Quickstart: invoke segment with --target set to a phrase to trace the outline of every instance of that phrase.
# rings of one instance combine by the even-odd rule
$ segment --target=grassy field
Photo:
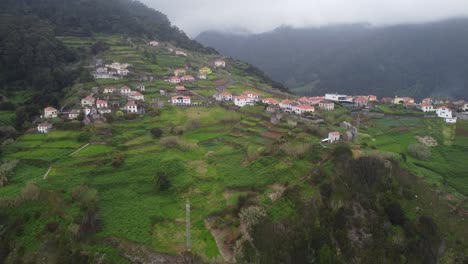
[[[464,195],[468,195],[468,178],[466,177],[468,170],[464,161],[468,160],[468,134],[467,132],[468,122],[461,120],[456,125],[447,124],[440,119],[428,118],[406,117],[387,117],[379,119],[374,119],[367,127],[363,127],[360,131],[363,135],[370,146],[379,150],[393,152],[399,154],[405,154],[407,157],[407,162],[403,164],[417,175],[423,177],[430,183],[441,187],[448,188],[457,193]],[[408,152],[408,145],[419,142],[417,136],[423,137],[428,136],[433,138],[439,142],[437,146],[431,147],[432,157],[427,160],[418,160],[410,156]]]
[[[262,135],[273,132],[279,135],[287,131],[254,117],[227,111],[220,107],[183,109],[168,107],[157,117],[146,117],[138,121],[114,123],[110,127],[113,132],[111,142],[118,142],[118,146],[97,144],[91,145],[72,155],[70,154],[83,144],[76,141],[77,132],[55,131],[47,135],[29,134],[22,137],[9,147],[7,158],[21,160],[20,165],[9,186],[0,189],[0,196],[15,196],[29,182],[33,182],[46,189],[61,190],[67,195],[74,187],[85,184],[98,190],[104,229],[95,237],[119,237],[151,246],[155,251],[174,254],[184,250],[184,232],[185,200],[189,197],[192,208],[192,237],[193,251],[209,258],[219,257],[219,253],[213,238],[203,221],[211,215],[224,210],[236,202],[236,196],[226,196],[225,192],[235,190],[240,193],[253,190],[261,196],[266,196],[272,184],[285,184],[295,182],[306,173],[311,163],[306,160],[295,160],[287,157],[281,158],[260,153],[275,141],[271,138]],[[171,179],[172,185],[168,191],[158,191],[154,186],[153,178],[159,166],[168,160],[182,165],[182,170]],[[161,145],[162,140],[154,139],[149,132],[150,127],[160,127],[164,129],[163,138],[171,136],[170,127],[185,126],[185,132],[177,137],[186,147],[169,147]],[[110,161],[116,152],[124,153],[126,157],[124,164],[119,168],[112,168]],[[43,175],[51,164],[53,168],[45,181]],[[197,120],[195,125],[192,120]]]

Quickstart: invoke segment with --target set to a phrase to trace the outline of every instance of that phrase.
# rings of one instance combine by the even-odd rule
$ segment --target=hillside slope
[[[248,61],[266,71],[274,79],[284,83],[298,93],[308,95],[334,91],[353,94],[372,93],[381,96],[408,95],[418,98],[437,95],[467,98],[468,80],[468,19],[454,19],[429,24],[413,25],[403,25],[387,27],[372,27],[364,25],[341,25],[318,28],[296,29],[285,27],[266,33],[253,35],[232,35],[214,32],[204,32],[195,39],[206,45],[216,48],[223,54]]]

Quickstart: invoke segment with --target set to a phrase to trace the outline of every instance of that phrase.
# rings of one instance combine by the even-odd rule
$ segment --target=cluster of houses
[[[113,62],[112,64],[107,64],[103,66],[101,65],[97,67],[95,72],[91,73],[95,79],[112,79],[117,80],[121,79],[129,74],[129,70],[127,68],[131,65],[124,63]]]
[[[91,119],[94,120],[99,120],[105,114],[111,113],[116,109],[125,111],[128,113],[139,113],[145,109],[143,109],[138,107],[138,101],[145,101],[144,95],[141,92],[145,91],[145,87],[142,83],[135,88],[139,91],[134,91],[127,86],[123,86],[118,89],[114,87],[104,87],[101,91],[103,96],[108,99],[94,97],[92,93],[80,100],[81,109],[73,109],[60,111],[53,107],[49,106],[44,109],[43,119],[52,119],[58,117],[59,113],[66,118],[72,120],[77,119],[82,112],[84,116],[83,123],[89,123]],[[53,126],[52,123],[44,122],[37,125],[37,131],[40,133],[48,133]],[[122,107],[120,105],[120,101],[119,97],[125,97],[127,100],[126,104]],[[114,99],[112,99],[110,95],[113,95]]]

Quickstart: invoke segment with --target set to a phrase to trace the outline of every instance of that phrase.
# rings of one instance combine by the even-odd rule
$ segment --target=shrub
[[[5,161],[1,163],[0,164],[0,187],[5,186],[8,182],[8,178],[12,173],[16,167],[18,163],[18,161],[16,160],[8,160],[10,161]]]
[[[411,156],[417,159],[422,160],[426,160],[430,158],[431,156],[431,152],[430,148],[422,144],[412,144],[408,146],[408,151]]]
[[[98,198],[98,194],[97,190],[90,188],[89,187],[84,185],[81,185],[74,188],[71,193],[72,199],[80,203],[80,207],[86,209],[93,209],[97,208]]]
[[[82,142],[88,142],[91,138],[91,134],[88,132],[83,132],[79,134],[77,138],[77,141]]]
[[[21,193],[21,196],[23,200],[27,200],[32,201],[37,200],[39,199],[40,191],[40,190],[36,185],[29,183],[23,189]]]
[[[125,155],[123,153],[117,152],[119,153],[115,153],[112,158],[112,165],[114,168],[118,168],[119,167],[124,163],[125,159]]]
[[[152,128],[150,131],[153,136],[153,137],[158,138],[160,138],[161,137],[163,133],[162,129],[158,128]]]
[[[182,141],[181,139],[175,136],[169,136],[161,139],[160,141],[163,146],[168,147],[178,148],[181,150],[187,150],[191,148],[191,145]]]
[[[162,161],[157,168],[154,178],[154,185],[157,190],[161,191],[165,191],[169,189],[172,184],[170,179],[185,172],[185,168],[184,164],[181,160],[177,159],[172,160]]]

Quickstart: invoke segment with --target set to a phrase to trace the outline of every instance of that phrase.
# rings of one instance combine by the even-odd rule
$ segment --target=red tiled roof
[[[181,99],[179,98],[186,99],[190,99],[190,96],[173,96],[172,99]]]
[[[186,88],[183,86],[176,86],[176,90],[179,91],[186,91]]]
[[[281,104],[290,104],[293,102],[291,100],[285,99],[281,101]]]
[[[306,110],[311,110],[315,109],[313,106],[300,104],[300,105],[295,106],[298,108],[300,108]]]
[[[260,96],[260,94],[252,91],[244,91],[243,94],[244,95],[252,94],[254,96]]]
[[[231,96],[232,94],[228,92],[223,92],[218,95],[222,96]]]
[[[242,95],[234,97],[237,99],[243,99],[244,100],[249,99],[249,97],[244,95]]]
[[[126,106],[128,107],[129,106],[137,106],[135,102],[134,101],[131,101],[127,102]]]
[[[422,106],[420,107],[428,107],[433,105],[428,103],[424,103],[420,105]]]
[[[136,91],[131,94],[133,96],[142,96],[144,95],[139,92]]]
[[[333,131],[335,132],[330,132],[329,134],[331,135],[338,136],[341,134],[337,131]]]
[[[107,101],[103,100],[97,100],[96,104],[99,104],[97,105],[102,104],[107,104]]]
[[[271,104],[278,104],[279,103],[278,100],[277,100],[273,98],[268,98],[264,99],[264,101],[269,102]]]
[[[129,90],[131,89],[127,86],[123,86],[119,89],[124,90]]]
[[[48,111],[55,111],[58,110],[53,107],[49,107],[51,106],[47,107],[43,110]]]

